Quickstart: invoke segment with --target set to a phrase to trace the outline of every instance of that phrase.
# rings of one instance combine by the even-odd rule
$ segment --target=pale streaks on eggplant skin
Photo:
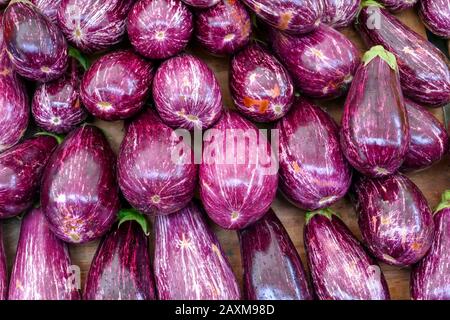
[[[420,17],[422,21],[427,27],[431,31],[435,34],[445,38],[450,39],[450,1],[446,0],[421,0],[419,4],[419,8],[418,12]]]
[[[222,0],[181,0],[188,5],[193,7],[202,9],[211,7],[219,3]]]
[[[57,14],[59,6],[60,6],[61,0],[31,0],[31,1],[41,12],[43,14],[47,17],[55,24],[57,24]]]
[[[322,22],[335,28],[343,28],[348,26],[352,23],[356,16],[358,12],[361,0],[322,0],[324,4],[324,13],[322,17]]]
[[[388,9],[393,12],[399,12],[413,7],[418,1],[418,0],[378,0],[379,4],[380,3]],[[438,1],[436,0],[431,0],[434,1]],[[421,1],[423,1],[424,0],[419,0]]]
[[[155,217],[155,248],[154,271],[159,300],[240,300],[240,295],[238,282],[224,253],[215,235],[209,228],[204,218],[203,213],[195,203],[191,202],[187,207],[172,215]]]
[[[0,224],[0,300],[6,300],[8,292],[8,274],[6,258],[4,246],[3,241],[3,227],[1,223]]]

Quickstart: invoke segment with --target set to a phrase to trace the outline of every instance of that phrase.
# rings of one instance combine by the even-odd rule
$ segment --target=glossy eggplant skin
[[[31,0],[31,1],[41,12],[44,15],[48,18],[55,24],[57,24],[57,14],[59,6],[60,6],[61,0]]]
[[[280,189],[287,199],[297,206],[307,210],[314,210],[327,207],[344,197],[350,187],[352,176],[352,170],[341,150],[339,139],[339,130],[337,125],[328,113],[308,100],[300,97],[294,104],[291,111],[277,123],[276,127],[279,131],[280,143],[279,161],[280,165],[279,175],[280,179]]]
[[[388,9],[393,12],[399,12],[413,7],[418,1],[418,0],[377,0],[378,2]],[[421,1],[423,1],[424,0],[419,0]]]
[[[289,71],[297,88],[301,93],[314,98],[335,98],[340,96],[346,92],[360,61],[359,52],[352,42],[342,34],[330,27],[322,24],[315,32],[300,36],[292,36],[278,31],[272,30],[271,35],[271,43],[274,51],[285,66]],[[333,61],[332,65],[328,61]]]
[[[41,204],[49,222],[52,230],[62,240],[71,243],[84,243],[101,237],[108,231],[114,222],[120,205],[115,175],[115,156],[102,132],[96,127],[89,125],[84,125],[70,133],[54,152],[45,170],[41,190]]]
[[[154,110],[148,109],[127,124],[125,137],[121,145],[118,160],[118,179],[120,187],[125,197],[131,205],[147,215],[162,215],[174,213],[188,204],[194,196],[194,191],[197,184],[198,166],[194,164],[193,153],[187,143],[178,136],[173,129],[163,123]]]
[[[68,64],[68,50],[66,41],[61,31],[30,2],[25,0],[19,0],[9,5],[5,10],[3,20],[4,39],[9,57],[16,71],[24,77],[36,81],[46,82],[59,78],[66,71]]]
[[[12,271],[9,287],[8,300],[79,300],[80,296],[75,280],[78,275],[73,273],[68,249],[66,244],[55,236],[50,229],[44,214],[40,208],[34,208],[23,217],[15,260]]]
[[[0,225],[0,300],[6,300],[8,292],[8,273],[6,259],[5,251],[3,241],[3,228],[1,224]]]
[[[418,12],[420,17],[422,21],[427,27],[431,31],[435,34],[445,38],[450,39],[450,5],[449,1],[445,0],[421,0],[419,3],[419,8]]]
[[[319,300],[389,300],[390,296],[386,281],[382,272],[376,261],[370,256],[344,223],[334,214],[315,214],[311,217],[307,217],[304,234],[304,240],[308,258],[309,269],[311,273],[316,296]]]
[[[300,258],[293,243],[284,227],[271,208],[268,213],[259,221],[247,228],[239,232],[239,237],[244,273],[244,291],[245,299],[250,300],[311,300],[314,298],[312,290],[309,286],[307,276]]]
[[[82,101],[88,111],[96,117],[108,121],[112,121],[124,119],[131,117],[141,110],[149,94],[151,84],[153,77],[153,64],[145,60],[133,52],[128,50],[116,51],[105,55],[98,59],[86,72],[82,80],[80,91]]]
[[[387,177],[375,179],[360,177],[355,182],[352,188],[352,197],[355,208],[359,215],[358,221],[364,241],[371,253],[378,259],[386,263],[397,266],[408,266],[417,262],[423,258],[432,245],[434,233],[434,225],[431,211],[423,194],[414,183],[405,176],[398,174]]]
[[[222,0],[182,0],[183,2],[192,7],[198,8],[202,9],[211,7],[219,3]]]
[[[240,300],[239,285],[228,261],[215,235],[209,228],[202,213],[195,203],[191,203],[175,214],[156,217],[154,229],[155,237],[155,249],[154,270],[159,300]]]
[[[385,9],[378,7],[372,6],[362,8],[359,14],[358,22],[356,26],[360,34],[368,45],[383,45],[385,48],[396,56],[400,72],[402,88],[404,95],[421,104],[436,107],[450,102],[450,62],[439,49],[422,37],[410,29]],[[372,15],[379,17],[380,28],[374,28],[371,18]]]
[[[250,119],[257,122],[271,122],[282,118],[290,109],[294,100],[294,87],[290,76],[284,67],[268,50],[257,44],[251,44],[233,57],[230,70],[230,88],[235,106],[237,107],[238,111]]]
[[[335,28],[343,28],[348,26],[352,23],[356,16],[358,12],[361,0],[323,0],[324,6],[324,13],[322,17],[322,22],[326,24]]]

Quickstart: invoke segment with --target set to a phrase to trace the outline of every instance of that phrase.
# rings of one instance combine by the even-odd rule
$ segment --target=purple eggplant
[[[124,51],[117,51],[104,55],[93,64],[86,72],[81,83],[80,92],[82,101],[88,111],[96,117],[105,120],[111,121],[129,118],[139,112],[142,108],[149,94],[151,82],[153,77],[153,64],[145,60],[131,51],[126,50]]]
[[[140,0],[134,5],[127,18],[127,26],[128,36],[134,48],[142,55],[151,59],[166,59],[183,51],[187,45],[193,33],[193,16],[185,4],[179,0]]]
[[[181,0],[188,5],[193,7],[202,9],[203,8],[208,8],[213,6],[219,3],[222,0]]]
[[[253,124],[235,112],[227,111],[213,128],[204,135],[203,160],[199,170],[200,192],[202,202],[210,218],[224,229],[242,229],[259,220],[269,209],[276,194],[278,182],[278,167],[269,143],[265,135]]]
[[[31,1],[41,12],[43,14],[48,18],[55,24],[57,24],[57,14],[61,1],[62,0],[31,0]]]
[[[308,262],[316,295],[321,300],[389,300],[390,296],[386,281],[382,272],[376,261],[370,257],[363,247],[339,217],[330,210],[326,209],[307,214],[304,235],[304,240],[308,258]]]
[[[115,156],[102,132],[96,127],[89,125],[84,125],[70,133],[53,154],[44,172],[41,190],[41,204],[53,231],[61,239],[70,243],[84,243],[101,237],[108,231],[114,222],[120,205],[115,175]]]
[[[349,26],[355,18],[358,12],[361,0],[322,0],[324,3],[324,13],[322,17],[322,22],[335,28],[341,28]]]
[[[447,0],[421,0],[419,3],[419,15],[422,21],[427,27],[431,31],[435,34],[445,38],[450,39],[450,2]]]
[[[450,102],[450,62],[439,49],[405,25],[385,9],[368,1],[368,4],[363,2],[363,7],[360,11],[357,26],[360,34],[368,45],[382,45],[396,57],[400,72],[402,88],[403,92],[406,96],[419,103],[436,107]]]
[[[413,7],[418,1],[418,0],[376,0],[388,9],[393,12],[399,12]],[[431,1],[435,1],[437,0],[433,0]],[[424,0],[419,0],[421,1],[423,1]]]
[[[231,63],[230,78],[230,87],[234,103],[240,112],[253,121],[262,122],[269,122],[277,120],[283,117],[290,109],[294,100],[294,89],[292,81],[287,71],[282,65],[269,51],[257,44],[253,44],[244,49],[233,58]]]
[[[154,262],[155,276],[159,300],[236,300],[240,299],[239,285],[217,238],[209,228],[203,216],[197,205],[191,202],[187,207],[172,215],[155,217],[155,257]]]
[[[405,176],[401,175],[393,175],[385,178],[372,179],[365,177],[361,177],[353,184],[352,197],[355,208],[358,213],[358,222],[365,243],[372,254],[380,260],[386,263],[397,266],[408,266],[421,260],[433,244],[434,226],[432,214],[425,198],[422,193],[414,183]]]
[[[8,273],[6,259],[5,251],[3,243],[3,233],[2,226],[0,223],[0,300],[6,300],[8,291]]]
[[[448,249],[450,245],[450,189],[443,193],[443,198],[434,215],[434,222],[436,227],[432,246],[425,257],[417,264],[413,267],[411,275],[411,297],[415,300],[450,300],[450,253]]]
[[[337,125],[331,117],[319,107],[305,99],[300,99],[295,102],[290,113],[278,122],[276,127],[279,131],[280,143],[279,165],[280,189],[287,198],[298,207],[309,210],[314,210],[327,207],[344,197],[350,187],[352,175],[352,171],[341,150],[339,140],[339,130]]]
[[[352,166],[360,172],[371,177],[381,177],[395,173],[400,167],[404,160],[409,147],[410,133],[407,114],[400,84],[398,68],[394,55],[387,51],[381,46],[377,46],[370,49],[363,57],[363,62],[358,69],[346,100],[342,120],[341,143],[344,153]]]
[[[90,53],[102,51],[115,45],[122,41],[126,32],[126,18],[134,2],[130,0],[61,0],[57,16],[58,20],[58,24],[68,41],[83,52]]]
[[[79,274],[77,274],[77,269],[71,263],[68,249],[66,244],[57,238],[50,229],[47,221],[43,212],[40,208],[35,208],[25,215],[22,222],[15,260],[12,270],[9,286],[8,300],[77,300],[81,298],[77,287]]]
[[[66,41],[61,31],[28,0],[18,0],[11,3],[4,12],[3,23],[4,41],[11,61],[16,71],[21,75],[29,79],[37,81],[46,82],[59,78],[66,71],[68,64],[68,50]]]
[[[200,129],[205,129],[210,127],[220,118],[223,109],[222,100],[222,96],[219,84],[213,72],[206,63],[191,55],[184,54],[170,59],[164,62],[157,71],[153,83],[153,98],[158,112],[164,122],[172,127],[191,130],[195,128]]]
[[[316,98],[334,98],[340,96],[346,92],[360,61],[358,49],[345,36],[332,28],[323,24],[319,29],[314,32],[300,37],[286,34],[273,30],[271,38],[273,49],[283,63],[290,72],[296,86],[303,94]]]
[[[133,120],[127,125],[125,137],[121,145],[118,160],[118,179],[121,190],[129,203],[143,213],[154,215],[161,215],[173,213],[183,208],[190,202],[194,195],[194,190],[196,186],[198,169],[193,160],[192,151],[187,142],[177,135],[173,129],[164,124],[153,110],[148,109],[138,117]]]
[[[0,0],[0,8],[3,7],[4,7],[8,4],[10,0]]]
[[[314,296],[309,286],[307,277],[301,260],[292,241],[287,232],[271,208],[268,213],[261,220],[249,227],[239,232],[239,238],[243,263],[244,277],[244,288],[245,298],[249,300],[312,300]]]

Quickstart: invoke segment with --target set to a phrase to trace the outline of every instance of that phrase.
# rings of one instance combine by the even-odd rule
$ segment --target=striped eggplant
[[[380,177],[395,173],[400,167],[404,160],[409,147],[410,135],[407,113],[400,85],[398,68],[395,57],[381,46],[376,46],[367,51],[363,58],[363,62],[358,69],[353,83],[346,99],[342,120],[341,137],[341,145],[345,155],[352,166],[360,172],[371,177]]]
[[[208,8],[213,6],[219,3],[222,0],[181,0],[188,5],[193,7],[202,9],[203,8]]]
[[[179,0],[142,0],[136,2],[129,14],[127,20],[127,28],[129,40],[135,49],[142,55],[151,59],[166,59],[183,51],[187,45],[193,33],[194,26],[193,21],[193,16],[185,4]]]
[[[50,229],[42,209],[38,208],[34,208],[23,217],[15,260],[12,270],[9,286],[8,300],[78,300],[80,297],[77,278],[80,277],[79,271],[76,266],[72,266],[67,245],[56,237]]]
[[[324,13],[322,17],[322,22],[335,28],[341,28],[349,26],[355,18],[358,12],[361,0],[322,0],[324,3]]]
[[[200,192],[200,198],[210,218],[224,229],[242,229],[259,220],[269,209],[275,197],[278,184],[278,166],[266,136],[253,124],[235,112],[227,111],[213,128],[205,133],[204,139],[203,160],[199,170]]]
[[[84,125],[70,133],[54,152],[44,172],[41,190],[41,205],[49,221],[51,230],[62,240],[71,243],[84,243],[101,237],[108,231],[114,222],[120,205],[115,175],[115,156],[102,132],[96,127],[89,125]]]
[[[68,50],[66,41],[61,31],[28,0],[15,0],[6,8],[3,18],[3,23],[4,41],[11,61],[16,71],[21,75],[29,79],[37,81],[45,82],[59,78],[66,71],[68,64]]]
[[[239,238],[243,263],[244,281],[244,289],[245,299],[250,300],[312,300],[314,296],[309,286],[307,277],[301,260],[292,241],[284,227],[271,208],[269,211],[262,219],[251,226],[239,232]]]
[[[0,300],[6,300],[8,292],[8,273],[6,259],[5,251],[3,243],[3,231],[2,224],[0,224]]]
[[[105,55],[98,59],[86,72],[83,77],[80,88],[80,93],[82,101],[88,111],[96,117],[104,120],[111,121],[125,119],[134,115],[142,109],[149,94],[151,82],[153,77],[153,64],[145,60],[133,52],[128,50],[116,51]]]
[[[413,7],[418,1],[418,0],[376,0],[388,9],[393,12],[399,12]],[[437,0],[433,0],[431,1],[435,1]],[[424,0],[419,0],[421,1],[423,1]]]
[[[130,204],[141,212],[152,215],[161,215],[173,213],[181,209],[189,203],[194,195],[194,190],[197,184],[198,166],[194,164],[192,150],[186,141],[181,139],[172,128],[164,124],[153,110],[148,109],[126,125],[126,133],[121,145],[118,160],[118,182],[123,194]]]
[[[157,216],[155,222],[155,249],[154,270],[159,300],[236,300],[240,299],[239,285],[227,259],[215,235],[209,228],[202,213],[195,203],[191,203],[175,214],[166,216]]]
[[[57,24],[57,14],[61,1],[62,0],[31,0],[31,1],[41,12],[43,14],[48,18],[55,24]]]
[[[339,128],[329,114],[306,99],[298,99],[289,113],[277,123],[276,128],[279,132],[280,144],[279,165],[280,189],[287,199],[300,208],[314,210],[327,207],[344,197],[351,184],[352,171],[341,150],[339,140]]]
[[[403,93],[408,97],[417,102],[425,105],[434,106],[440,106],[450,102],[450,62],[439,49],[405,25],[385,9],[376,4],[376,2],[366,0],[359,14],[358,22],[356,26],[360,34],[368,45],[382,45],[389,51],[395,55],[399,66]]]
[[[272,47],[282,62],[290,72],[296,86],[301,92],[308,96],[315,98],[334,98],[340,96],[346,92],[360,61],[359,52],[352,42],[339,32],[328,26],[322,25],[314,32],[300,37],[286,34],[272,29],[271,36]]]
[[[422,21],[427,27],[431,31],[435,34],[445,38],[450,39],[450,2],[447,0],[421,0],[419,3],[419,15]]]
[[[241,113],[250,119],[257,122],[269,122],[277,120],[283,117],[290,109],[294,100],[294,87],[290,76],[287,71],[283,66],[268,50],[257,44],[252,44],[234,56],[231,62],[230,75],[230,88],[234,104]]]
[[[411,285],[411,297],[415,300],[450,300],[450,254],[448,249],[450,245],[450,189],[444,192],[441,204],[438,206],[434,215],[434,222],[436,227],[433,244],[430,250],[424,258],[412,268],[410,287]]]
[[[307,213],[304,235],[309,267],[312,277],[314,287],[317,298],[321,300],[389,300],[390,296],[386,281],[382,272],[376,261],[370,257],[363,247],[339,217],[328,209]]]
[[[0,217],[1,219],[19,215],[32,206],[38,193],[44,169],[53,151],[56,147],[58,143],[57,139],[51,136],[41,135],[24,141],[0,155]]]
[[[167,60],[161,64],[155,75],[153,83],[153,98],[158,112],[164,122],[171,127],[180,128],[191,130],[195,129],[205,129],[211,127],[221,116],[223,107],[222,102],[222,96],[219,84],[213,72],[206,63],[194,56],[185,54]]]
[[[432,214],[425,198],[422,193],[414,183],[405,176],[397,174],[388,177],[373,179],[366,177],[359,177],[352,187],[352,198],[355,208],[358,213],[358,222],[365,243],[372,254],[378,259],[386,263],[397,266],[408,266],[417,262],[422,259],[430,248],[433,241],[434,227]]]

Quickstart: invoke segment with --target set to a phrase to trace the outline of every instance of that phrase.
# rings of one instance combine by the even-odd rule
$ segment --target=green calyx
[[[55,138],[59,145],[60,144],[63,142],[64,138],[63,136],[55,134],[48,132],[39,132],[34,135],[36,136],[49,136]]]
[[[442,199],[440,204],[439,204],[435,210],[435,213],[444,209],[449,208],[450,208],[450,190],[446,190],[442,195]]]
[[[74,58],[78,61],[85,71],[90,67],[90,63],[89,59],[80,52],[80,51],[73,47],[69,46],[68,51],[68,55],[73,58]]]
[[[376,1],[374,0],[363,0],[361,3],[361,8],[370,7],[378,7],[383,8],[385,7]]]
[[[145,235],[147,236],[149,235],[148,224],[148,223],[144,215],[134,209],[123,209],[119,211],[118,216],[118,227],[120,227],[122,223],[126,222],[127,221],[134,221],[138,223],[141,227]]]
[[[312,218],[316,215],[321,215],[326,217],[331,220],[333,216],[334,215],[339,216],[334,211],[329,208],[324,208],[326,209],[322,209],[306,213],[305,222],[307,224],[309,223]]]
[[[390,52],[386,50],[383,46],[379,45],[373,47],[368,51],[363,56],[362,60],[365,66],[369,63],[375,58],[378,57],[380,58],[388,64],[393,70],[397,70],[398,67],[396,59],[394,55]]]

